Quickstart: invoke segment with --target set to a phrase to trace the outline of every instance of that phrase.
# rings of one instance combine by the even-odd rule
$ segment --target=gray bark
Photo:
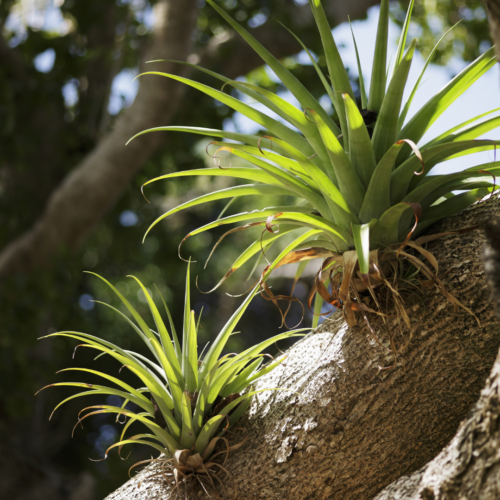
[[[142,78],[138,94],[132,106],[118,121],[114,129],[101,140],[96,147],[63,181],[50,197],[44,212],[32,228],[19,238],[11,242],[0,254],[0,279],[48,265],[63,247],[74,251],[79,247],[99,220],[113,207],[132,178],[164,141],[164,134],[147,134],[125,147],[125,143],[137,132],[151,127],[169,125],[176,111],[183,103],[186,88],[182,84],[159,77]],[[192,52],[191,34],[194,27],[197,13],[196,0],[160,0],[155,7],[157,23],[154,34],[154,40],[145,60],[166,59],[186,60]],[[247,73],[263,62],[256,55],[240,38],[229,36],[214,42],[201,57],[203,65],[209,67],[217,66],[219,72],[229,77],[235,77]],[[284,28],[273,29],[265,24],[261,29],[255,30],[255,36],[279,58],[294,54],[301,49]],[[332,25],[345,21],[349,13],[352,18],[363,16],[370,6],[377,4],[380,0],[353,0],[347,4],[343,2],[329,2],[328,11]],[[287,5],[288,11],[297,24],[314,25],[307,6]],[[186,68],[170,63],[161,63],[161,71],[182,74],[186,72]],[[15,56],[0,42],[0,58],[8,59]],[[311,35],[318,36],[315,29],[311,29]],[[220,53],[225,54],[222,61]]]
[[[432,461],[420,470],[409,476],[404,476],[384,490],[375,500],[497,500],[500,496],[500,459],[498,451],[500,447],[500,353],[477,403],[472,410],[449,445]],[[485,250],[485,269],[491,286],[493,302],[496,306],[497,314],[500,319],[500,218],[486,225],[486,234],[489,244]]]
[[[437,258],[448,288],[480,318],[481,327],[470,314],[460,309],[453,309],[438,290],[428,291],[422,301],[409,299],[407,306],[412,322],[412,331],[403,330],[391,319],[387,331],[381,320],[369,318],[374,330],[385,348],[380,347],[364,323],[349,330],[339,313],[291,348],[284,366],[260,380],[258,388],[279,387],[297,392],[265,392],[255,398],[248,414],[239,425],[247,432],[248,439],[243,447],[231,454],[226,466],[232,477],[227,483],[230,492],[233,484],[238,488],[240,499],[370,499],[383,488],[403,475],[418,469],[438,454],[454,435],[459,424],[475,402],[495,360],[500,342],[500,326],[495,317],[482,263],[485,233],[474,231],[437,240],[428,246]],[[168,488],[161,478],[152,476],[154,466],[143,471],[110,496],[106,500],[152,500],[169,498]],[[457,229],[495,218],[500,214],[500,201],[491,200],[475,206],[435,227],[433,233]],[[387,351],[390,331],[401,353],[396,361]],[[398,496],[409,486],[406,482],[403,487],[397,483],[394,495],[379,498],[407,498]],[[245,431],[237,431],[231,438],[232,442],[242,441]],[[411,477],[410,484],[418,483],[419,478]],[[188,498],[199,498],[195,492]]]

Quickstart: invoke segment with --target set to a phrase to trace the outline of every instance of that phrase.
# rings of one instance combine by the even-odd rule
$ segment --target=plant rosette
[[[221,355],[239,320],[259,288],[253,290],[221,330],[204,356],[198,353],[198,335],[199,325],[190,306],[190,279],[188,266],[186,284],[184,319],[181,343],[172,321],[171,315],[165,301],[160,297],[170,326],[170,332],[150,293],[138,279],[132,276],[143,292],[157,328],[151,330],[146,322],[126,298],[111,283],[93,272],[118,296],[130,317],[109,304],[98,302],[113,310],[128,322],[150,351],[150,357],[122,348],[108,341],[92,335],[71,331],[62,331],[42,337],[67,337],[83,342],[76,347],[88,347],[99,352],[98,356],[109,355],[131,372],[141,381],[141,387],[135,388],[117,377],[95,370],[84,368],[67,368],[61,372],[74,371],[90,373],[112,383],[113,387],[77,382],[66,382],[51,384],[43,388],[64,386],[79,387],[86,390],[65,399],[56,406],[51,415],[65,403],[78,397],[100,395],[112,395],[124,399],[121,407],[109,405],[89,406],[80,412],[74,429],[88,417],[100,414],[114,414],[125,417],[124,427],[119,440],[106,450],[104,460],[111,449],[118,448],[120,456],[123,446],[131,444],[147,445],[160,453],[160,457],[139,463],[161,462],[160,473],[170,482],[174,492],[181,484],[186,487],[196,481],[205,489],[225,488],[220,477],[225,465],[213,460],[219,455],[226,457],[244,443],[240,443],[230,446],[225,436],[247,410],[253,395],[260,391],[251,391],[254,382],[281,364],[286,358],[274,360],[261,368],[265,355],[262,351],[279,340],[303,335],[304,329],[282,333],[241,352]],[[129,428],[136,422],[144,425],[148,431],[126,437]],[[214,454],[214,450],[219,440],[226,445],[225,450]],[[136,411],[127,408],[128,403],[135,404]]]
[[[407,119],[411,104],[438,46],[449,32],[445,33],[431,52],[407,99],[403,99],[417,40],[406,43],[414,1],[410,2],[393,63],[388,65],[389,0],[382,0],[368,95],[353,32],[358,65],[360,99],[358,103],[332,34],[321,0],[309,0],[321,40],[328,73],[324,74],[314,57],[297,37],[291,33],[307,53],[332,103],[334,113],[331,117],[298,79],[248,32],[233,19],[216,0],[206,0],[220,15],[257,53],[299,103],[299,109],[267,89],[240,80],[234,81],[199,66],[178,61],[209,75],[225,87],[219,90],[184,77],[155,71],[143,73],[173,79],[199,90],[252,120],[265,131],[261,136],[228,131],[184,126],[157,127],[141,132],[132,138],[154,131],[186,132],[229,141],[214,141],[216,167],[177,172],[158,177],[146,183],[186,176],[228,176],[248,183],[209,193],[175,207],[162,215],[151,225],[146,234],[163,219],[185,209],[211,201],[249,196],[293,197],[295,203],[285,206],[279,205],[250,212],[224,216],[189,233],[186,239],[218,226],[241,223],[245,225],[227,233],[260,225],[267,229],[234,263],[219,284],[250,259],[291,233],[299,236],[287,248],[289,254],[274,266],[299,262],[296,280],[305,269],[304,261],[320,258],[327,259],[313,288],[309,304],[315,295],[315,327],[324,300],[336,307],[342,307],[350,326],[356,322],[354,311],[372,311],[358,294],[369,288],[366,299],[376,304],[370,285],[386,288],[403,309],[401,295],[391,283],[395,275],[400,288],[411,285],[400,277],[417,272],[414,280],[419,288],[433,281],[455,305],[459,302],[446,292],[438,279],[435,260],[423,246],[426,240],[418,239],[435,222],[459,212],[495,190],[495,177],[500,171],[500,161],[477,165],[457,173],[432,175],[433,168],[450,159],[496,148],[500,141],[477,139],[500,125],[499,108],[463,122],[425,143],[418,145],[427,131],[451,104],[496,63],[494,48],[488,50],[464,69]],[[222,153],[246,162],[243,167],[221,167]],[[399,273],[393,257],[412,266]],[[322,279],[331,283],[333,292],[326,294]],[[259,104],[259,110],[246,103],[246,98]],[[236,90],[235,96],[224,92],[229,86]],[[267,289],[263,297],[277,301]]]

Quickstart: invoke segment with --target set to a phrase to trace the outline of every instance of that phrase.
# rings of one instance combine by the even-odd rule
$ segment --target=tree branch
[[[134,103],[119,120],[114,130],[104,137],[96,147],[64,180],[51,196],[44,213],[31,230],[5,248],[0,257],[0,278],[17,272],[28,271],[44,264],[64,246],[72,250],[79,246],[96,223],[114,204],[131,178],[162,142],[164,138],[156,134],[150,134],[142,141],[133,142],[125,148],[125,142],[139,130],[146,128],[152,124],[170,120],[181,100],[185,88],[180,84],[160,78],[148,78],[142,80],[140,89]],[[196,0],[162,0],[155,5],[156,23],[154,40],[148,55],[149,59],[168,58],[186,58],[192,47],[191,34],[194,28],[197,14]],[[167,71],[175,72],[173,65],[167,65]]]
[[[185,89],[183,85],[160,78],[150,77],[142,80],[135,102],[118,121],[114,130],[104,137],[96,147],[64,180],[51,196],[44,212],[31,230],[9,244],[0,254],[0,279],[19,273],[25,273],[50,263],[62,248],[77,249],[97,223],[114,205],[131,179],[165,139],[159,134],[148,134],[124,148],[125,142],[137,132],[155,126],[168,124],[181,104]],[[154,40],[147,59],[169,58],[185,61],[192,50],[191,34],[195,24],[196,9],[194,0],[162,0],[157,4],[156,17],[160,22],[155,29]],[[222,43],[212,45],[204,56],[203,64],[213,68],[220,60],[220,54],[224,53],[222,72],[231,77],[247,73],[263,62],[237,37],[233,41],[230,37]],[[284,29],[269,29],[268,25],[254,31],[262,41],[279,58],[298,52],[299,48]],[[358,0],[349,2],[349,10],[353,18],[364,15],[368,7],[376,4],[379,0]],[[345,20],[347,13],[345,2],[330,2],[328,6],[330,16],[336,23]],[[307,8],[294,6],[288,9],[295,23],[312,22]],[[187,70],[167,63],[162,63],[161,70],[174,73]],[[233,50],[227,49],[230,44],[235,46]]]
[[[295,392],[269,391],[255,396],[246,419],[237,425],[245,430],[228,436],[234,444],[248,435],[248,440],[243,447],[231,454],[225,466],[232,478],[223,478],[230,494],[233,483],[244,500],[320,499],[368,500],[388,484],[431,460],[453,436],[459,424],[474,403],[495,359],[500,341],[500,326],[489,301],[489,292],[482,269],[482,250],[485,239],[483,232],[476,231],[438,239],[428,246],[439,262],[440,273],[446,276],[446,285],[463,303],[472,308],[481,321],[480,328],[472,316],[461,309],[454,310],[438,290],[428,290],[422,300],[406,301],[407,310],[412,322],[412,331],[401,331],[393,314],[386,327],[382,320],[370,318],[374,332],[386,348],[381,348],[365,323],[349,330],[339,313],[290,349],[285,363],[258,382],[256,389],[279,388]],[[106,500],[165,500],[171,497],[162,476],[151,477],[159,465],[154,465],[139,474],[110,496]],[[475,206],[436,226],[432,232],[451,231],[500,216],[500,200],[491,200]],[[396,363],[389,349],[389,331],[400,349]],[[206,498],[195,491],[187,497],[193,499]],[[388,496],[384,500],[404,497]]]
[[[484,500],[500,498],[500,458],[497,453],[500,448],[500,354],[499,354],[479,399],[449,445],[433,460],[420,470],[408,476],[403,476],[380,493],[374,500]],[[485,269],[492,291],[493,301],[496,305],[497,315],[500,320],[500,218],[487,224],[485,230],[488,244],[485,249]]]

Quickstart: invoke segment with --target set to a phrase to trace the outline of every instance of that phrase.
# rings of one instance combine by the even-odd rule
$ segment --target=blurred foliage
[[[69,477],[87,467],[97,479],[101,497],[124,481],[126,468],[143,456],[139,450],[125,463],[114,455],[105,462],[88,462],[87,456],[96,457],[117,432],[111,419],[96,418],[69,440],[79,404],[69,405],[49,423],[47,419],[59,396],[31,396],[59,368],[66,366],[75,344],[60,339],[49,347],[45,341],[37,343],[36,338],[56,330],[69,329],[95,334],[135,349],[135,339],[128,327],[107,309],[90,301],[96,299],[117,305],[96,279],[81,272],[90,269],[112,281],[133,303],[142,305],[137,288],[126,275],[133,274],[151,287],[156,284],[181,322],[184,263],[178,259],[177,245],[190,230],[217,217],[224,207],[224,202],[181,213],[163,223],[141,244],[146,227],[160,214],[183,199],[211,190],[210,181],[223,187],[227,181],[202,179],[155,183],[147,188],[148,204],[140,194],[140,186],[147,180],[170,171],[191,168],[212,160],[205,155],[205,144],[189,134],[165,134],[165,145],[143,168],[112,211],[101,221],[76,255],[62,251],[52,268],[3,282],[0,292],[1,335],[0,340],[0,371],[3,380],[15,381],[0,388],[0,428],[25,435],[26,449],[19,451]],[[32,2],[9,0],[0,3],[0,21],[5,49],[0,50],[0,228],[0,248],[29,229],[36,220],[54,188],[75,165],[90,152],[133,97],[112,84],[122,79],[130,81],[144,60],[144,53],[152,32],[152,4],[151,0],[77,1]],[[461,18],[465,19],[439,53],[439,63],[446,64],[452,56],[472,60],[490,44],[486,19],[480,1],[424,0],[416,2],[413,28],[421,39],[425,54],[446,28]],[[199,260],[192,269],[202,290],[208,290],[221,278],[244,247],[259,236],[260,229],[232,234],[217,251],[205,271],[202,262],[223,231],[214,231],[186,241],[182,254]],[[226,292],[241,293],[252,284],[256,276],[245,283],[234,280],[212,295],[193,292],[193,304],[197,315],[204,307],[201,338],[207,342],[233,312],[242,299],[226,296]],[[232,125],[230,110],[192,91],[173,122],[215,128]],[[273,306],[255,298],[238,329],[242,331],[232,342],[254,343],[278,332],[280,316]],[[289,24],[285,3],[267,0],[224,0],[224,4],[239,21],[251,27],[269,24],[277,18]],[[200,0],[195,43],[204,45],[227,28],[217,15]],[[318,98],[324,92],[312,68],[290,58],[285,62]],[[263,68],[248,75],[252,81],[278,91],[280,87]],[[92,353],[78,351],[74,362],[87,367],[92,363]],[[234,212],[257,208],[247,200],[237,200],[231,208]],[[277,279],[272,282],[275,293],[287,292],[291,281]],[[394,6],[392,12],[395,22],[403,22],[405,8]],[[293,306],[289,324],[294,325],[301,317],[300,307]],[[295,295],[304,300],[308,293],[306,281],[299,286]],[[25,11],[33,5],[40,6],[38,11]],[[60,381],[72,378],[60,375]]]
[[[439,48],[434,57],[433,63],[445,65],[454,57],[466,61],[472,61],[492,46],[485,10],[483,2],[479,0],[416,0],[413,17],[414,21],[413,32],[409,35],[419,37],[419,49],[426,58],[438,38],[446,31],[460,20],[460,23]],[[402,26],[405,16],[404,11],[398,10],[393,12],[393,19]]]

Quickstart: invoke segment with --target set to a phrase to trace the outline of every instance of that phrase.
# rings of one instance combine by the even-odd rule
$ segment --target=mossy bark
[[[255,398],[248,414],[231,437],[235,443],[247,436],[247,443],[230,457],[226,467],[232,476],[227,481],[228,492],[235,485],[243,499],[369,499],[393,481],[420,468],[436,456],[454,435],[460,422],[475,403],[495,361],[500,343],[500,324],[496,319],[484,273],[482,257],[485,238],[483,230],[477,230],[433,241],[429,247],[439,262],[440,272],[449,290],[478,316],[481,326],[465,310],[453,308],[437,289],[429,290],[422,301],[416,299],[407,303],[412,325],[411,331],[402,329],[393,318],[389,323],[389,329],[401,353],[396,360],[390,351],[388,332],[380,318],[370,318],[370,322],[383,347],[377,344],[365,322],[349,330],[339,313],[292,347],[284,365],[259,381],[258,389],[280,387],[294,392],[281,391],[265,392]],[[150,500],[170,498],[163,479],[151,477],[153,467],[139,474],[110,496],[106,500]],[[488,221],[500,216],[500,201],[491,200],[477,205],[434,227],[432,232],[450,231]],[[193,493],[189,497],[202,498],[203,494]]]

